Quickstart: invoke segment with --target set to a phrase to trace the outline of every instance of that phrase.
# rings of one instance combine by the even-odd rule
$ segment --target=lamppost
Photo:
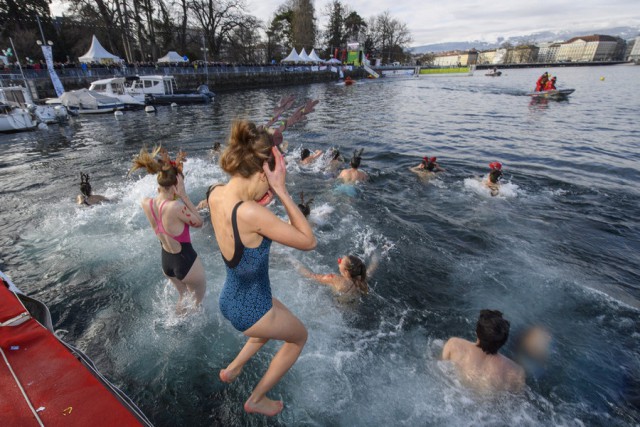
[[[205,45],[205,39],[203,34],[202,38],[202,42],[203,46],[200,49],[203,51],[204,55],[205,68],[206,78],[206,83],[208,87],[209,82],[208,77],[209,77],[208,73],[208,69],[207,52],[209,50]]]

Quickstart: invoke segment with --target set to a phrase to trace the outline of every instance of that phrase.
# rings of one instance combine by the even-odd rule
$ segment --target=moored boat
[[[99,93],[85,89],[64,92],[59,98],[48,100],[47,104],[57,105],[56,104],[65,106],[72,114],[91,114],[108,113],[124,109],[124,104],[116,98],[108,97]]]
[[[113,78],[103,79],[92,82],[89,88],[90,91],[94,91],[102,95],[116,99],[124,104],[125,109],[134,109],[143,108],[145,105],[144,95],[137,95],[135,96],[127,92],[125,86],[125,78],[121,77],[115,77]]]
[[[0,103],[27,110],[35,115],[37,122],[48,124],[64,122],[68,120],[68,112],[64,106],[40,105],[35,104],[28,90],[23,86],[0,86]]]
[[[79,350],[58,338],[54,333],[49,309],[39,301],[25,295],[0,271],[0,355],[4,361],[0,365],[0,382],[2,386],[2,396],[0,400],[0,419],[5,421],[4,425],[25,426],[151,426],[150,422],[129,398],[97,371],[91,360]]]
[[[151,105],[169,105],[173,103],[179,104],[202,103],[208,103],[213,99],[214,95],[206,85],[201,85],[196,92],[182,91],[178,89],[174,76],[154,75],[148,76],[137,76],[127,78],[127,82],[126,89],[127,93],[135,97],[144,96],[145,103]]]
[[[0,132],[16,132],[30,130],[34,129],[37,125],[36,117],[27,109],[0,103]]]

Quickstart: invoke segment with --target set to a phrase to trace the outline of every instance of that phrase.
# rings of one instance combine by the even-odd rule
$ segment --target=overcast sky
[[[539,31],[582,30],[595,30],[621,26],[637,27],[640,32],[640,0],[544,0],[532,1],[510,0],[477,1],[469,0],[342,0],[343,4],[347,5],[365,19],[389,11],[391,16],[407,24],[413,39],[412,46],[455,41],[478,41],[495,42],[497,38],[531,34]],[[285,0],[246,0],[248,12],[265,22],[269,22],[277,8]],[[329,0],[315,0],[316,15],[320,29],[324,28],[326,21],[325,11]],[[59,0],[54,0],[52,7],[54,14],[60,14]]]

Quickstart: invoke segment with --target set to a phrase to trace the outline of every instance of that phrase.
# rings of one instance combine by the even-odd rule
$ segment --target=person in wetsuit
[[[194,227],[198,228],[203,225],[203,221],[198,212],[186,193],[182,171],[183,153],[179,154],[176,161],[171,161],[167,152],[159,148],[150,153],[144,147],[134,161],[132,171],[143,167],[148,173],[157,174],[158,194],[156,198],[143,198],[141,205],[143,210],[161,244],[162,270],[180,294],[176,308],[176,313],[181,314],[187,313],[182,300],[188,292],[193,294],[197,307],[201,304],[205,294],[206,280],[203,266],[191,243],[189,228]],[[156,157],[161,154],[160,158]]]
[[[503,176],[503,172],[501,171],[502,165],[498,162],[493,162],[488,165],[491,169],[488,175],[486,182],[486,185],[490,188],[492,196],[496,196],[499,192],[499,181]]]
[[[539,78],[536,83],[536,87],[535,90],[536,92],[543,91],[547,82],[549,78],[549,76],[548,72],[544,72]]]
[[[555,86],[556,81],[556,77],[555,76],[553,77],[545,83],[544,90],[545,91],[556,90],[556,84]]]
[[[229,142],[220,159],[220,167],[231,176],[227,184],[211,186],[207,196],[214,232],[226,269],[226,278],[219,300],[220,310],[236,329],[249,338],[242,349],[230,364],[218,374],[223,382],[230,383],[236,379],[249,359],[255,354],[271,339],[285,342],[273,358],[268,369],[245,403],[244,410],[249,413],[257,413],[273,416],[281,412],[284,406],[283,402],[270,399],[266,395],[278,382],[296,361],[306,343],[307,331],[302,322],[277,299],[272,296],[269,275],[269,254],[272,241],[301,250],[313,250],[316,245],[316,239],[311,228],[304,215],[288,192],[285,184],[286,172],[284,157],[274,144],[273,133],[248,121],[235,121],[232,126]],[[283,221],[265,206],[274,195],[279,198],[287,213],[290,223]]]

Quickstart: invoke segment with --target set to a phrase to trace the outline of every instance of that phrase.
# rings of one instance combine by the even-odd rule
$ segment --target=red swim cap
[[[436,157],[431,157],[430,162],[435,162],[436,161]]]
[[[489,166],[493,169],[501,170],[502,164],[498,162],[492,162]]]

